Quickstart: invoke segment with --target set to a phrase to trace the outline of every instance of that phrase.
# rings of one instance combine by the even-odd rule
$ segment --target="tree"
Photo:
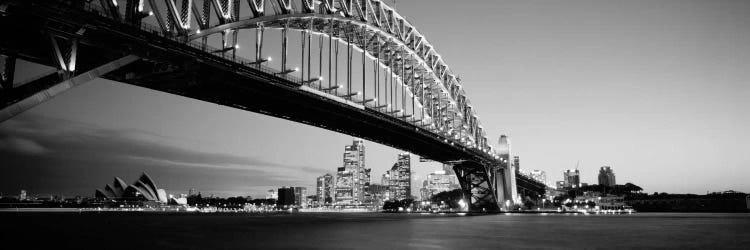
[[[453,189],[455,190],[441,192],[436,194],[432,196],[430,200],[433,202],[440,204],[446,204],[451,208],[460,208],[459,201],[464,198],[463,195],[463,191],[460,189]]]
[[[640,187],[634,184],[627,182],[624,186],[625,190],[630,193],[638,193],[644,190]]]

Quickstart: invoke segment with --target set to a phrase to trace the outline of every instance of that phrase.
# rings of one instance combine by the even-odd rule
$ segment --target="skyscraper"
[[[294,205],[298,207],[306,207],[307,203],[307,198],[306,200],[307,195],[307,191],[305,187],[295,187],[293,188],[294,192]]]
[[[598,178],[599,185],[610,186],[616,186],[615,175],[613,171],[610,166],[602,166],[600,169],[599,173]]]
[[[576,188],[580,187],[580,173],[578,169],[573,170],[569,169],[569,170],[564,171],[564,184],[565,188]]]
[[[370,169],[365,168],[365,149],[363,140],[359,139],[355,139],[352,145],[345,146],[343,157],[343,166],[337,169],[335,196],[335,204],[343,206],[356,205],[362,205],[367,195],[367,187],[370,182]]]
[[[412,197],[411,192],[411,178],[410,157],[410,153],[402,153],[398,155],[397,162],[393,165],[391,169],[387,171],[383,178],[387,178],[387,181],[380,181],[383,182],[387,182],[389,187],[390,193],[389,198],[399,200],[408,199]]]
[[[190,188],[188,194],[189,198],[191,196],[195,196],[199,194],[198,190],[195,188]]]
[[[518,156],[513,156],[513,168],[514,166],[516,173],[517,171],[517,174],[520,169],[520,157]]]
[[[316,181],[317,186],[316,187],[316,193],[318,204],[323,205],[330,205],[333,203],[333,199],[332,195],[334,194],[333,177],[331,174],[327,174],[318,177]]]
[[[429,174],[427,178],[425,188],[428,195],[423,194],[423,198],[428,198],[438,193],[452,190],[458,188],[455,175],[446,174],[445,170],[439,170]]]

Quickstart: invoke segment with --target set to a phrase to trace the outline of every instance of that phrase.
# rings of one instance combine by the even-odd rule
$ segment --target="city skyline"
[[[741,152],[750,136],[744,129],[750,125],[748,74],[750,37],[747,2],[735,1],[637,1],[625,3],[580,1],[552,3],[532,1],[474,2],[454,8],[450,1],[430,1],[433,15],[420,14],[421,1],[399,2],[397,8],[431,40],[461,78],[494,143],[501,133],[509,135],[513,142],[513,154],[523,156],[525,169],[544,169],[553,180],[580,160],[581,182],[595,183],[600,165],[616,168],[620,183],[633,182],[652,192],[691,193],[725,190],[750,190],[741,176],[747,176],[750,159]],[[98,79],[62,95],[0,125],[0,155],[4,161],[3,171],[19,178],[3,180],[2,193],[16,193],[20,190],[88,190],[114,175],[132,178],[142,171],[153,173],[168,186],[195,188],[219,194],[260,194],[279,185],[312,187],[311,180],[341,164],[337,150],[352,137],[304,125]],[[368,142],[368,162],[374,173],[384,173],[400,150]],[[411,162],[420,177],[440,168],[439,164]],[[84,169],[92,175],[72,179],[72,173]],[[440,16],[455,16],[457,12],[463,17],[449,22]],[[32,70],[28,64],[19,63],[17,71]],[[677,174],[681,177],[669,182],[662,181]],[[477,39],[454,39],[458,35]],[[718,171],[705,171],[707,165]],[[16,75],[29,77],[31,72]]]

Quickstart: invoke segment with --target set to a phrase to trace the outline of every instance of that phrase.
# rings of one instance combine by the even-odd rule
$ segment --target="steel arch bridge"
[[[409,22],[392,8],[378,0],[248,0],[244,2],[237,0],[176,0],[27,1],[17,0],[0,2],[0,25],[12,39],[0,41],[0,51],[5,57],[2,86],[0,121],[5,120],[46,100],[65,90],[97,77],[103,77],[117,81],[304,123],[356,136],[409,151],[434,160],[452,164],[467,198],[471,196],[470,211],[496,211],[504,201],[516,200],[515,171],[491,147],[475,110],[461,86],[461,81],[422,34]],[[16,58],[56,67],[57,71],[21,84],[12,83]],[[291,53],[290,37],[299,42],[299,50]],[[250,60],[243,57],[246,51],[252,51]],[[268,50],[273,46],[279,46],[279,50]],[[273,61],[271,55],[280,59]]]

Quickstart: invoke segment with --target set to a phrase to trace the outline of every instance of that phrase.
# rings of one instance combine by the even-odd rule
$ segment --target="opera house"
[[[121,178],[115,177],[112,185],[107,184],[104,189],[97,189],[95,193],[95,197],[104,199],[120,201],[152,201],[166,203],[167,201],[167,196],[164,189],[158,189],[155,183],[149,175],[143,172],[141,176],[136,182],[131,185],[127,185]]]

